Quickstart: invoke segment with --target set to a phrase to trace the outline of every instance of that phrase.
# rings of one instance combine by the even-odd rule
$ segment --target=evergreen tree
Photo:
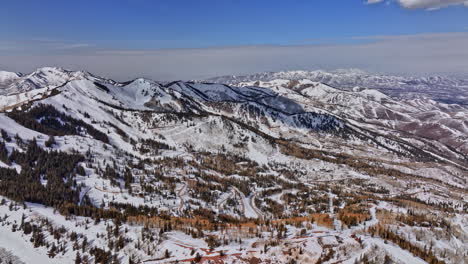
[[[48,140],[45,142],[45,146],[49,148],[51,148],[54,144],[55,146],[56,142],[54,136],[50,136]]]
[[[79,252],[77,252],[76,255],[75,260],[75,264],[81,264],[82,262],[81,256]]]
[[[0,132],[3,139],[7,142],[11,142],[12,139],[11,138],[5,130],[1,129]]]
[[[7,164],[11,164],[10,163],[8,155],[8,152],[6,146],[4,142],[0,142],[0,161],[1,161]]]

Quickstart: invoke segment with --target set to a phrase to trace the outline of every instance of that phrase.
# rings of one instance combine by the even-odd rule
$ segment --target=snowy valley
[[[125,82],[118,82],[83,71],[70,71],[59,68],[41,68],[29,74],[0,72],[0,256],[15,263],[352,263],[468,263],[468,93],[468,81],[450,77],[416,78],[380,76],[359,72],[281,72],[238,77],[227,76],[205,81],[184,81],[162,82],[141,78]],[[447,94],[462,90],[459,97],[449,101]]]

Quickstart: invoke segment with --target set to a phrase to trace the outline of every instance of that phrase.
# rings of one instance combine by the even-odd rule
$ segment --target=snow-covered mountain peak
[[[57,67],[43,67],[35,70],[35,71],[25,75],[13,74],[15,73],[4,74],[5,76],[9,76],[8,81],[4,82],[0,82],[0,89],[1,87],[0,94],[9,94],[25,92],[46,87],[53,88],[63,85],[69,81],[87,79],[92,81],[100,79],[85,71],[72,71]],[[101,79],[105,82],[107,80]]]
[[[130,83],[137,85],[151,85],[156,83],[156,81],[146,78],[142,77],[138,77],[140,78],[137,78],[131,81]]]
[[[301,90],[300,93],[307,96],[312,97],[321,97],[326,95],[326,94],[342,92],[342,91],[339,90],[326,85],[321,83],[317,83],[314,85]]]
[[[468,105],[468,78],[464,77],[442,76],[429,76],[425,77],[413,76],[402,76],[394,75],[369,73],[358,69],[347,69],[345,70],[325,71],[321,70],[313,71],[297,71],[267,72],[241,76],[223,76],[210,79],[211,82],[223,83],[233,85],[238,85],[241,83],[262,81],[266,82],[278,79],[295,80],[308,79],[315,82],[320,82],[332,87],[336,87],[343,90],[352,90],[357,86],[363,89],[375,89],[392,97],[396,97],[402,99],[425,97],[441,102],[448,103],[456,103],[464,105]],[[458,95],[456,98],[452,95]]]
[[[373,99],[377,101],[381,101],[383,99],[388,99],[389,97],[385,94],[375,89],[365,89],[359,92],[368,96],[368,97]]]
[[[33,72],[25,76],[25,78],[28,78],[34,81],[43,82],[63,83],[71,79],[75,79],[96,78],[88,72],[84,71],[73,71],[58,67],[43,67],[37,69]]]
[[[357,100],[357,98],[363,98],[379,102],[383,99],[390,99],[387,95],[377,90],[364,88],[356,87],[349,91],[335,88],[320,82],[316,82],[309,79],[275,79],[268,81],[254,81],[237,83],[238,85],[243,87],[254,86],[269,88],[282,94],[286,94],[296,92],[308,97],[322,100],[327,97],[341,96],[346,95],[347,100]]]
[[[51,73],[55,73],[55,74],[59,73],[70,72],[70,71],[60,67],[41,67],[37,69],[32,73],[30,74],[36,74],[45,73],[43,74]]]
[[[19,78],[20,78],[20,74],[12,72],[4,71],[0,71],[0,86],[7,83],[11,82]]]
[[[333,71],[333,73],[339,74],[356,75],[366,75],[370,74],[368,72],[361,69],[355,68],[349,68],[347,69],[338,69]]]

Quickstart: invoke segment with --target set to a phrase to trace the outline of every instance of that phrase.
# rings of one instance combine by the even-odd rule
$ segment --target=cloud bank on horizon
[[[468,1],[466,0],[395,0],[403,7],[409,9],[437,9],[454,5],[463,5],[468,7]],[[380,3],[386,1],[384,0],[367,0],[366,4],[375,4]],[[389,2],[388,0],[385,2]]]
[[[146,77],[157,80],[200,79],[229,74],[245,74],[268,71],[358,68],[372,72],[415,74],[419,75],[436,74],[468,74],[468,8],[463,7],[468,0],[375,0],[345,1],[338,7],[329,0],[315,1],[269,1],[268,13],[261,1],[229,1],[207,0],[202,4],[183,1],[123,1],[113,6],[110,13],[104,1],[81,0],[76,12],[69,13],[69,5],[58,0],[53,4],[37,3],[23,6],[12,0],[8,8],[1,8],[0,25],[0,70],[28,73],[42,66],[55,66],[76,70],[85,70],[104,76],[123,81],[137,77]],[[90,13],[85,2],[97,5],[95,11]],[[7,17],[18,12],[24,13],[28,19],[16,16]],[[135,8],[138,12],[128,13],[128,8]],[[242,19],[237,13],[232,10],[242,11]],[[434,9],[443,9],[436,12],[426,12]],[[174,13],[178,14],[177,19],[171,19]]]
[[[43,66],[57,66],[75,70],[83,69],[100,75],[123,81],[138,77],[146,77],[157,80],[201,79],[230,74],[247,74],[255,72],[293,70],[314,70],[318,69],[331,70],[341,68],[358,68],[373,72],[414,74],[418,75],[435,74],[468,74],[468,31],[459,33],[448,33],[363,37],[364,41],[359,43],[345,44],[297,45],[284,46],[276,45],[241,46],[225,47],[173,49],[132,50],[118,49],[98,49],[91,47],[78,47],[74,49],[66,49],[66,53],[60,53],[52,55],[2,55],[0,50],[0,69],[4,70],[28,72]]]

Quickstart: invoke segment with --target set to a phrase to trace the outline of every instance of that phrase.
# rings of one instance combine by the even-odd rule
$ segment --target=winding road
[[[183,198],[183,194],[184,196],[186,191],[187,186],[188,185],[184,182],[182,187],[177,191],[177,195],[180,200],[180,204],[178,208],[179,214],[182,215],[185,202]]]

